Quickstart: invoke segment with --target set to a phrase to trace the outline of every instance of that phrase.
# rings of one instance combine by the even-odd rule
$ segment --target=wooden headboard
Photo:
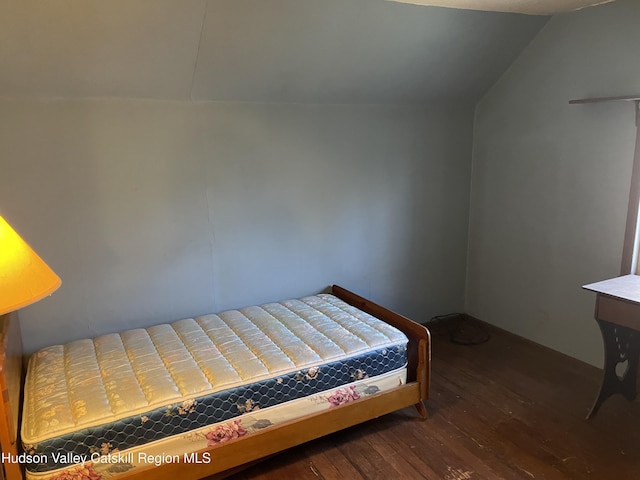
[[[19,415],[22,398],[23,372],[23,356],[21,334],[17,311],[0,316],[0,390],[2,394],[0,405],[0,447],[3,454],[18,455],[20,448],[18,431],[20,423]],[[21,467],[17,462],[5,461],[2,465],[7,480],[23,479]]]

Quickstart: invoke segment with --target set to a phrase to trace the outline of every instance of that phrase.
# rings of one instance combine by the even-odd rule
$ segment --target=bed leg
[[[415,406],[422,419],[425,420],[428,418],[428,412],[425,405],[423,401],[421,401],[417,403],[416,402]]]

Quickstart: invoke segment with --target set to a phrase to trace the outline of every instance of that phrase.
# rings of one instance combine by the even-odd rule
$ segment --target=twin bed
[[[32,355],[24,379],[19,325],[15,314],[2,317],[0,364],[0,446],[5,475],[8,480],[127,479],[195,479],[218,474],[223,475],[243,465],[319,437],[414,404],[423,418],[428,416],[423,402],[428,396],[430,365],[430,338],[427,328],[338,286],[332,286],[330,293],[235,310],[46,348]]]

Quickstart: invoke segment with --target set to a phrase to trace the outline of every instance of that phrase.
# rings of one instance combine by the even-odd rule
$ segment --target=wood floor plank
[[[343,480],[347,479],[361,480],[365,479],[357,469],[353,465],[347,457],[332,443],[317,451],[312,451],[309,457],[311,467],[317,474],[317,478],[321,478],[324,480]]]
[[[236,480],[305,479],[317,480],[372,479],[487,480],[583,480],[640,479],[640,402],[630,402],[618,395],[608,399],[595,417],[587,421],[585,417],[599,389],[601,376],[599,369],[502,331],[492,328],[490,341],[480,345],[467,346],[450,343],[447,336],[434,331],[431,399],[426,403],[431,417],[425,421],[420,421],[414,409],[404,409],[287,451],[232,477]]]

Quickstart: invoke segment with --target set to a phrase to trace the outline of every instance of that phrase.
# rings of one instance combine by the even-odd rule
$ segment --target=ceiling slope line
[[[200,27],[200,31],[193,69],[191,83],[189,93],[189,100],[193,102],[193,92],[195,84],[197,71],[200,57],[200,52],[203,39],[203,34],[208,11],[209,2],[205,0],[204,4],[205,4]]]

